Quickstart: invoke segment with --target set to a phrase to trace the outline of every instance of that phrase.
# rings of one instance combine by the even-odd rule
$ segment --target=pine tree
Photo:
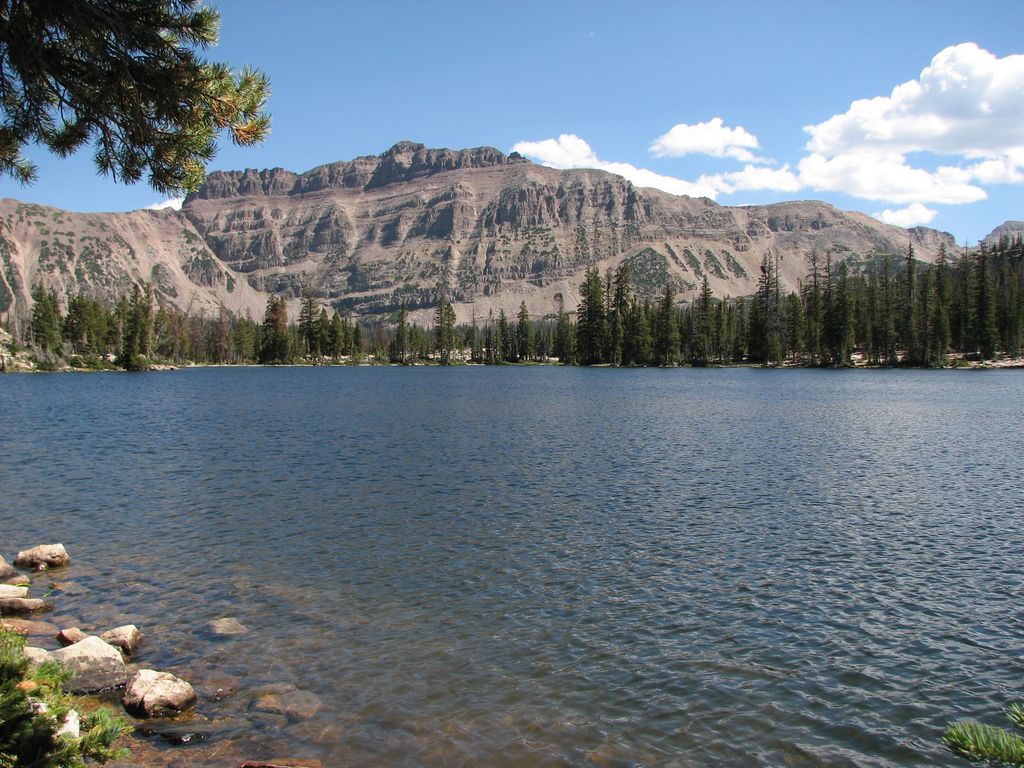
[[[341,356],[343,348],[344,336],[344,328],[343,323],[336,309],[331,317],[326,336],[326,348],[325,353],[333,358],[337,358]]]
[[[318,316],[316,299],[312,289],[308,288],[303,291],[298,320],[299,331],[302,342],[302,353],[307,356],[317,354],[317,328],[316,324]]]
[[[613,292],[608,295],[609,303],[609,339],[608,360],[613,366],[622,364],[626,319],[630,303],[630,268],[628,262],[622,262],[616,271],[614,281],[612,285]]]
[[[914,365],[919,364],[922,360],[920,344],[920,331],[921,321],[918,297],[917,272],[913,246],[909,244],[905,261],[905,265],[901,320],[901,331],[906,354],[905,362]]]
[[[781,325],[778,296],[777,263],[770,250],[762,257],[756,299],[752,308],[750,334],[750,354],[753,359],[766,365],[772,365],[782,361]]]
[[[64,158],[92,141],[97,171],[127,183],[145,179],[159,192],[172,193],[197,188],[205,176],[204,167],[215,155],[215,138],[225,128],[236,145],[260,143],[268,132],[270,119],[263,110],[270,87],[265,75],[247,68],[237,78],[228,66],[203,60],[201,51],[217,42],[220,15],[197,0],[136,0],[126,3],[113,0],[92,0],[87,3],[3,3],[1,32],[3,64],[0,68],[0,172],[27,182],[35,179],[36,169],[20,152],[36,144]]]
[[[263,327],[263,340],[260,355],[260,361],[265,364],[279,364],[287,362],[290,357],[290,348],[291,344],[287,316],[287,308],[284,298],[271,295],[268,299],[265,312]]]
[[[829,358],[833,366],[850,366],[853,346],[853,310],[850,292],[848,266],[844,260],[837,266],[835,280],[829,279],[827,318],[826,326]]]
[[[400,305],[398,317],[396,325],[395,336],[390,355],[391,362],[395,362],[404,365],[408,364],[409,346],[409,334],[406,305],[403,300]]]
[[[454,332],[455,314],[453,305],[447,299],[443,293],[435,311],[435,349],[439,355],[439,361],[441,365],[449,365],[454,347]]]
[[[675,308],[675,296],[671,285],[668,281],[657,314],[653,353],[654,362],[659,366],[664,367],[676,365],[680,354],[680,337]]]
[[[147,284],[145,294],[136,283],[133,288],[133,296],[127,307],[126,317],[122,326],[121,346],[117,361],[118,364],[128,370],[144,370],[149,367],[148,356],[150,352],[152,333],[152,296],[151,287]]]
[[[587,269],[585,282],[580,286],[581,300],[577,312],[576,334],[577,356],[580,365],[594,365],[604,362],[604,353],[607,347],[608,330],[604,302],[604,292],[599,273],[596,268]]]
[[[698,366],[706,366],[712,360],[712,348],[713,342],[711,325],[712,297],[707,276],[704,275],[696,305],[691,311],[692,323],[692,337],[690,357],[691,364]]]
[[[990,271],[990,258],[983,244],[974,260],[975,265],[974,276],[975,281],[974,292],[975,324],[973,334],[974,345],[983,359],[990,359],[995,356],[998,345],[998,333],[992,279]]]
[[[40,282],[32,290],[33,307],[30,328],[33,345],[44,351],[59,351],[62,334],[61,329],[61,319],[55,292],[45,290]]]
[[[805,328],[804,335],[808,362],[812,365],[820,365],[822,358],[822,327],[823,323],[820,278],[820,257],[816,251],[812,251],[810,258],[811,271],[805,288],[804,301]]]
[[[520,361],[529,360],[533,357],[534,349],[534,339],[533,328],[525,302],[526,301],[522,301],[517,320],[516,332],[518,352],[518,357]]]
[[[351,351],[350,353],[355,361],[359,362],[362,358],[365,351],[363,331],[359,320],[355,320],[352,327],[351,336]]]

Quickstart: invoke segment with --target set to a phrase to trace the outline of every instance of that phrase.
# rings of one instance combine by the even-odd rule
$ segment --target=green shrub
[[[124,750],[114,750],[111,745],[129,729],[123,719],[112,716],[109,710],[102,709],[91,715],[81,717],[79,738],[58,733],[67,714],[74,706],[74,699],[63,692],[62,685],[68,674],[55,662],[46,662],[32,672],[23,651],[25,640],[15,633],[0,629],[0,768],[84,768],[87,759],[101,763],[124,756]]]
[[[959,721],[948,727],[943,735],[943,741],[950,750],[972,762],[990,765],[1013,766],[1024,768],[1024,738],[1003,728],[967,721]],[[1024,728],[1024,708],[1019,704],[1014,704],[1005,712],[1009,720],[1019,727]]]

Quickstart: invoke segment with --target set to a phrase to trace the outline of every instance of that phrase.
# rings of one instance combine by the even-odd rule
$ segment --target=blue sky
[[[208,56],[238,67],[251,63],[271,76],[272,134],[261,147],[240,149],[224,143],[210,169],[284,167],[298,172],[329,162],[382,152],[401,139],[454,148],[488,145],[558,167],[600,167],[619,172],[641,185],[710,196],[728,205],[817,198],[906,226],[923,224],[952,232],[959,242],[975,242],[1004,220],[1024,218],[1024,3],[1019,0],[843,2],[674,2],[549,0],[545,2],[282,2],[221,0],[221,42]],[[145,184],[125,188],[95,174],[88,151],[63,161],[31,149],[41,177],[30,187],[0,180],[0,195],[76,210],[127,210],[161,202]]]

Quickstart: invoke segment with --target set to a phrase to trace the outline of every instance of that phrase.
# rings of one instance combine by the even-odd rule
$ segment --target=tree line
[[[779,256],[768,251],[762,258],[757,292],[750,297],[714,297],[705,276],[693,301],[680,306],[670,282],[657,301],[641,301],[632,290],[628,264],[602,275],[593,267],[586,273],[575,313],[567,311],[561,301],[557,314],[532,319],[524,302],[512,318],[503,311],[457,325],[454,307],[441,285],[432,328],[410,322],[404,305],[388,320],[372,321],[342,317],[320,305],[312,291],[304,292],[296,320],[289,319],[285,298],[269,296],[262,320],[237,316],[221,306],[214,315],[195,314],[158,300],[149,284],[137,285],[111,307],[81,294],[70,299],[62,315],[56,294],[38,285],[32,291],[33,305],[27,340],[42,368],[68,363],[81,367],[146,368],[154,362],[214,364],[373,362],[408,364],[420,362],[495,364],[549,362],[587,366],[695,366],[749,364],[844,367],[852,364],[942,366],[963,358],[982,360],[1020,355],[1024,339],[1024,244],[1019,236],[951,261],[943,246],[934,265],[917,262],[912,246],[901,256],[879,255],[860,262],[829,252],[810,256],[807,273],[793,292],[781,291]]]

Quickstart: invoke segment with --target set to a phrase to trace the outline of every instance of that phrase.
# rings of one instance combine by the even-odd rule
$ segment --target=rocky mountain
[[[1007,221],[997,227],[981,241],[987,246],[997,246],[1002,238],[1006,237],[1012,239],[1020,236],[1024,236],[1024,221]]]
[[[819,202],[807,201],[727,208],[705,198],[688,198],[635,186],[621,177],[597,170],[555,170],[491,148],[449,150],[402,142],[380,155],[324,165],[300,174],[281,169],[210,173],[203,187],[186,199],[181,211],[139,211],[115,214],[76,214],[4,199],[0,203],[0,311],[25,311],[31,286],[39,281],[65,298],[79,291],[107,300],[128,290],[134,282],[150,281],[162,299],[196,312],[213,312],[221,302],[230,310],[261,316],[269,292],[297,298],[309,287],[323,303],[349,315],[380,316],[394,311],[403,301],[426,321],[443,282],[449,286],[460,322],[501,310],[514,314],[523,300],[534,317],[554,313],[561,298],[573,310],[585,270],[594,265],[603,272],[628,261],[637,293],[653,299],[670,280],[683,300],[691,297],[705,275],[717,296],[747,295],[755,291],[761,258],[769,249],[780,257],[780,281],[789,288],[806,275],[808,257],[814,252],[857,264],[877,253],[903,254],[911,242],[919,259],[932,260],[943,243],[953,255],[958,251],[951,235],[926,228],[906,230]]]

